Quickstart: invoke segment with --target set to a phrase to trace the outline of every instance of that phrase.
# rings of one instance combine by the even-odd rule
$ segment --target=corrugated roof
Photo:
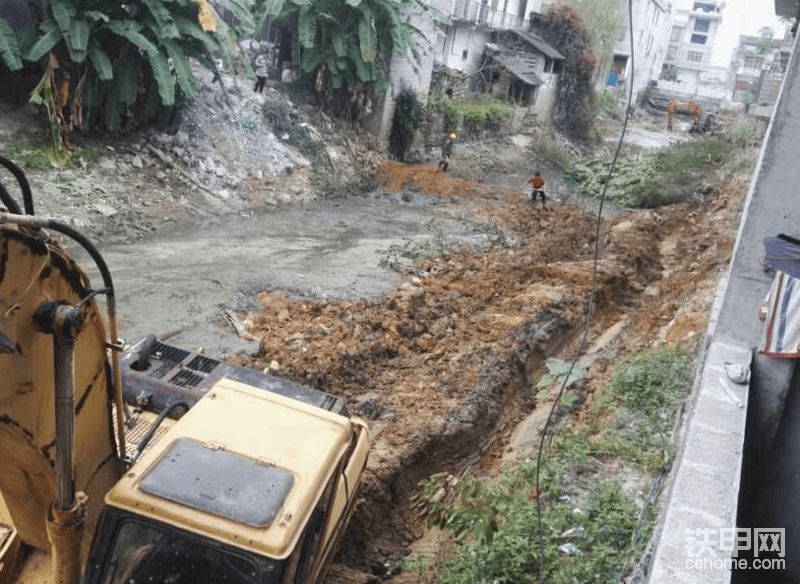
[[[538,86],[543,84],[542,80],[535,74],[537,62],[537,57],[506,53],[495,56],[496,61],[514,75],[527,84]]]
[[[553,59],[564,60],[565,57],[538,35],[530,31],[514,29],[509,29],[509,31],[515,34],[533,46],[548,57]]]

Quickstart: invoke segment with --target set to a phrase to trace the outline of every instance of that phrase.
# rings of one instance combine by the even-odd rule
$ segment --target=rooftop
[[[258,554],[278,559],[286,557],[293,548],[309,516],[334,470],[336,463],[349,446],[351,427],[348,418],[288,398],[223,378],[154,445],[145,453],[106,496],[106,504],[161,521]]]

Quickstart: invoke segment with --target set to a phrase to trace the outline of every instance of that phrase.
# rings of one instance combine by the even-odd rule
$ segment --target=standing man
[[[537,194],[541,196],[542,205],[543,209],[545,207],[546,195],[545,189],[547,182],[538,170],[525,182],[532,185],[531,201],[535,204],[537,198]]]
[[[439,169],[446,172],[448,169],[452,154],[454,141],[458,138],[455,133],[451,133],[443,139],[441,146],[441,154],[442,156],[439,162]]]
[[[262,93],[265,86],[266,79],[268,74],[268,68],[267,57],[263,52],[259,52],[255,60],[254,68],[255,70],[256,80],[254,88],[254,91],[258,93]]]

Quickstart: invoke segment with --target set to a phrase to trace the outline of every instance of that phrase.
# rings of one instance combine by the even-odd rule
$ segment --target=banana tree
[[[0,17],[0,62],[13,72],[22,68],[24,60],[44,65],[44,75],[32,95],[32,102],[46,105],[62,148],[71,149],[69,135],[76,128],[90,129],[98,123],[110,129],[119,129],[125,118],[132,118],[138,122],[155,119],[165,120],[174,115],[196,93],[196,82],[189,60],[194,59],[209,69],[216,71],[214,56],[220,56],[228,65],[232,64],[238,35],[251,32],[254,25],[246,0],[217,0],[215,4],[230,11],[238,23],[235,27],[226,25],[206,0],[134,0],[138,3],[124,4],[102,0],[44,0],[44,18],[32,27],[15,31]]]
[[[423,0],[258,0],[254,11],[257,16],[257,34],[268,21],[283,19],[296,20],[295,64],[300,77],[312,78],[317,92],[323,92],[327,86],[335,91],[342,89],[352,92],[359,86],[370,85],[378,92],[385,92],[389,86],[388,60],[392,54],[404,57],[409,53],[419,61],[418,44],[425,36],[413,22],[426,18],[442,23],[443,17]]]

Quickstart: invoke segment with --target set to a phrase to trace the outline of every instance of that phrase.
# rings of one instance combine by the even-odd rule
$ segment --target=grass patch
[[[511,109],[508,103],[497,100],[482,100],[458,101],[433,94],[429,97],[426,109],[428,113],[437,112],[443,115],[446,132],[456,131],[461,127],[468,133],[476,136],[485,131],[496,132],[500,130],[504,121],[510,117]]]
[[[64,153],[56,149],[51,143],[43,145],[34,144],[26,140],[9,140],[4,149],[4,154],[25,170],[34,171],[47,171],[56,168],[68,168],[80,159],[86,164],[102,155],[104,151],[100,148],[88,147],[77,147],[71,157],[65,157]]]
[[[633,356],[619,365],[611,383],[597,395],[587,421],[579,428],[562,427],[554,436],[542,464],[540,476],[541,493],[535,491],[536,461],[535,452],[515,468],[505,468],[497,481],[487,482],[467,474],[459,483],[441,472],[420,483],[418,498],[425,505],[429,521],[453,532],[457,549],[453,557],[440,561],[437,570],[440,584],[463,584],[543,581],[552,584],[620,581],[629,576],[640,559],[656,523],[653,503],[648,496],[635,498],[621,487],[628,472],[635,472],[649,481],[667,468],[672,460],[671,432],[678,410],[691,384],[690,362],[694,348],[676,347]],[[536,499],[542,502],[544,564],[541,560]],[[554,366],[549,375],[557,377],[565,372]]]

